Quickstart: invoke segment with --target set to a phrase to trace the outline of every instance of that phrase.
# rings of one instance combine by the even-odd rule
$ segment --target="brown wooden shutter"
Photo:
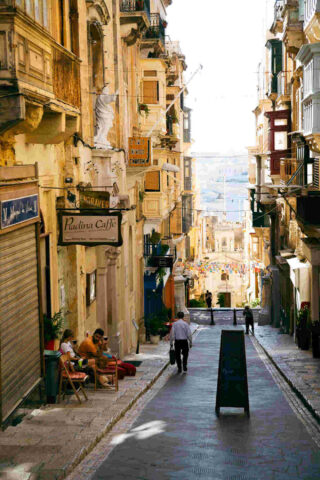
[[[0,360],[0,416],[1,422],[6,418],[39,381],[41,376],[39,310],[36,233],[34,224],[0,236],[0,349],[1,353]]]
[[[156,81],[144,81],[143,84],[143,103],[148,104],[157,104],[158,102],[158,82]]]
[[[153,171],[155,172],[150,172],[146,173],[145,182],[145,191],[160,191],[160,172],[158,171]]]

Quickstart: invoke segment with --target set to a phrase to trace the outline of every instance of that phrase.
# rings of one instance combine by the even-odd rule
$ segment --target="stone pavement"
[[[270,326],[255,326],[255,336],[267,355],[271,360],[279,371],[291,386],[306,406],[317,419],[320,423],[320,358],[313,358],[311,350],[305,351],[298,348],[292,337],[286,334],[281,334],[279,330]]]
[[[256,322],[255,327],[255,336],[267,355],[281,374],[293,389],[316,419],[320,422],[320,359],[313,358],[311,350],[307,351],[302,350],[297,347],[292,336],[280,333],[279,329],[268,326],[258,326]],[[210,314],[207,309],[191,309],[191,319],[195,322],[206,325],[210,325]],[[233,319],[233,312],[225,310],[214,311],[215,322],[219,325],[232,325]],[[244,325],[243,317],[240,310],[237,315],[237,321],[238,325]],[[258,311],[254,311],[255,321],[258,317]]]
[[[91,388],[87,388],[89,400],[80,405],[74,395],[67,396],[61,404],[47,405],[39,409],[31,411],[17,427],[10,426],[4,431],[0,433],[0,480],[56,480],[63,479],[94,447],[97,443],[153,384],[166,368],[169,361],[169,341],[163,341],[158,345],[145,344],[140,346],[140,353],[124,357],[128,361],[133,360],[142,361],[135,377],[127,377],[119,383],[119,392],[101,390],[95,391]],[[193,323],[191,327],[193,332],[199,327]]]

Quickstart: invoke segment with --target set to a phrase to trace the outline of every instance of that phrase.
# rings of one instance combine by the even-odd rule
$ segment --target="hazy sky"
[[[189,94],[185,104],[193,109],[192,120],[192,137],[195,141],[192,151],[229,153],[245,152],[245,147],[254,145],[254,116],[252,112],[257,103],[257,67],[262,58],[266,27],[271,27],[273,0],[174,0],[168,11],[168,25],[167,32],[172,41],[179,40],[182,50],[185,55],[188,69],[185,75],[186,82],[201,63],[203,67],[202,72],[195,77],[188,87]],[[269,20],[265,19],[267,11]]]

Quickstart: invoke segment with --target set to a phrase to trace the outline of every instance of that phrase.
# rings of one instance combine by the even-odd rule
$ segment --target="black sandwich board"
[[[215,411],[218,417],[220,412],[220,407],[230,407],[243,408],[249,417],[249,403],[247,373],[244,330],[222,330],[221,335],[220,352],[219,365]]]

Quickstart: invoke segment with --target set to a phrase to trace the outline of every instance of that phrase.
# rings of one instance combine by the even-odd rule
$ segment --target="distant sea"
[[[200,187],[201,197],[201,209],[207,212],[207,215],[213,215],[222,216],[224,209],[226,209],[227,217],[227,221],[241,221],[244,214],[244,210],[248,210],[249,206],[248,199],[248,160],[246,156],[236,157],[228,157],[224,158],[220,153],[211,157],[206,154],[203,156],[195,154],[197,161],[197,176]]]

